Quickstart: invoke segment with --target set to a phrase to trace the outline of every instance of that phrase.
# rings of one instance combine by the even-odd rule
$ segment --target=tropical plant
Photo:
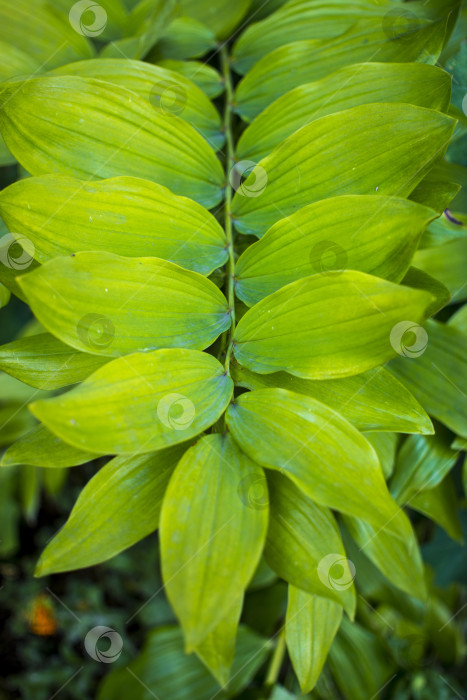
[[[401,3],[394,0],[293,0],[271,3],[269,15],[259,2],[125,1],[1,0],[0,7],[0,97],[1,163],[18,166],[19,178],[0,192],[0,214],[7,228],[0,242],[0,299],[5,306],[12,294],[28,305],[37,321],[27,334],[0,347],[0,369],[44,395],[31,397],[32,431],[10,436],[2,465],[61,470],[109,457],[83,489],[65,525],[42,551],[37,576],[74,570],[105,562],[157,529],[164,590],[181,626],[153,631],[142,654],[129,666],[110,673],[100,691],[101,700],[131,696],[204,699],[241,693],[269,655],[270,665],[258,697],[288,698],[297,688],[294,679],[283,689],[286,648],[302,691],[318,697],[368,700],[394,679],[394,667],[416,647],[423,656],[427,641],[456,664],[464,652],[453,616],[461,606],[456,591],[448,602],[422,558],[416,510],[442,527],[454,540],[463,540],[458,511],[460,488],[451,474],[467,441],[466,312],[451,305],[466,300],[467,211],[459,184],[466,182],[462,151],[467,125],[461,94],[452,95],[447,62],[459,71],[465,15],[458,0]],[[270,612],[269,640],[249,623],[245,594],[270,585],[281,600]],[[441,697],[438,679],[423,679]],[[416,691],[401,684],[399,698]]]

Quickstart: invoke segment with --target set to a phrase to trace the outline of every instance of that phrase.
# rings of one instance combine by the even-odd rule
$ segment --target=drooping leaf
[[[467,437],[467,364],[465,352],[465,335],[456,329],[434,321],[430,321],[425,324],[427,341],[414,358],[407,352],[390,363],[389,369],[405,384],[428,413],[443,423],[454,432],[463,437]]]
[[[320,675],[330,649],[331,645],[340,625],[342,617],[342,606],[330,599],[311,594],[293,586],[289,585],[288,592],[288,603],[286,621],[286,641],[289,654],[303,693],[310,692],[316,684]]]
[[[203,56],[208,52],[216,48],[216,40],[213,32],[210,28],[193,18],[184,15],[180,17],[176,17],[166,30],[154,49],[149,56],[150,59],[156,59],[158,63],[160,59],[185,59]]]
[[[158,65],[167,69],[181,74],[185,76],[199,87],[208,97],[212,99],[220,95],[224,90],[223,79],[217,70],[211,66],[197,61],[184,61],[172,59],[165,59],[158,61]]]
[[[465,543],[461,525],[458,514],[459,503],[457,498],[456,489],[452,478],[448,475],[438,484],[433,488],[423,490],[411,497],[409,504],[410,507],[420,512],[441,526],[447,533],[450,537],[461,544]]]
[[[76,447],[100,454],[133,454],[149,452],[188,440],[213,424],[222,414],[232,395],[232,382],[218,361],[208,354],[186,349],[172,349],[143,353],[137,353],[111,361],[70,392],[54,398],[33,403],[31,409],[50,431]]]
[[[169,484],[162,507],[160,531],[162,572],[168,597],[183,627],[188,650],[195,647],[210,633],[231,610],[232,602],[241,597],[256,569],[265,541],[268,517],[268,508],[254,507],[243,495],[244,487],[262,475],[262,469],[241,452],[230,437],[213,434],[204,437],[186,453],[179,463]]]
[[[34,575],[41,576],[88,567],[109,559],[157,529],[163,497],[170,477],[176,464],[187,446],[180,445],[145,455],[114,458],[96,473],[81,492],[68,520],[43,551]]]
[[[236,149],[237,158],[258,161],[266,156],[286,138],[302,127],[326,115],[351,108],[361,104],[384,102],[408,103],[445,112],[449,104],[451,88],[451,79],[448,73],[434,66],[418,63],[363,63],[358,65],[345,66],[334,73],[314,82],[300,85],[277,99],[259,114],[241,136]]]
[[[249,121],[257,115],[277,98],[296,87],[322,78],[345,66],[364,63],[369,61],[381,63],[390,62],[402,63],[416,61],[426,63],[435,63],[440,53],[445,33],[446,22],[441,21],[421,27],[418,31],[411,33],[409,42],[405,36],[394,37],[384,29],[380,20],[360,22],[343,34],[330,41],[305,40],[289,43],[271,52],[258,61],[238,85],[236,91],[236,109],[244,120]]]
[[[412,318],[415,323],[424,319],[426,309],[433,299],[429,293],[410,289],[360,272],[344,271],[336,275],[321,273],[293,282],[260,301],[241,318],[234,335],[234,351],[236,359],[249,369],[263,374],[283,370],[300,377],[315,379],[330,379],[360,374],[389,360],[398,352],[399,331],[395,325]]]
[[[108,358],[76,350],[63,343],[49,333],[41,333],[13,341],[0,347],[0,369],[27,384],[38,389],[49,390],[59,388],[82,381],[108,361]]]
[[[51,468],[62,468],[80,465],[95,459],[96,455],[69,445],[53,434],[43,426],[39,425],[10,446],[3,455],[1,462],[2,466],[7,466],[23,464]]]
[[[20,284],[36,317],[49,330],[72,347],[91,353],[114,357],[138,350],[150,350],[166,347],[188,347],[194,349],[205,349],[231,324],[227,301],[221,291],[211,281],[200,275],[158,258],[128,258],[104,252],[83,252],[72,256],[54,258],[33,272],[20,278]]]
[[[378,432],[372,431],[364,434],[366,438],[374,448],[380,462],[385,479],[389,479],[393,472],[395,463],[396,454],[398,443],[398,435],[393,432]]]
[[[235,602],[231,609],[227,614],[203,640],[195,649],[197,655],[219,683],[222,686],[228,685],[230,670],[234,660],[237,634],[239,622],[243,604],[243,595],[239,600]]]
[[[402,280],[401,284],[408,287],[426,292],[432,295],[433,300],[426,310],[426,317],[431,316],[435,314],[450,302],[451,296],[449,290],[441,282],[425,272],[415,267],[410,266],[406,274]]]
[[[219,0],[214,4],[209,0],[179,0],[182,11],[189,16],[208,26],[218,38],[223,39],[229,36],[241,21],[249,8],[250,0],[239,0],[235,3],[230,0]]]
[[[403,536],[399,524],[395,525],[394,518],[399,510],[388,492],[376,454],[370,444],[352,425],[336,412],[310,397],[281,389],[263,389],[240,395],[228,408],[226,416],[227,423],[235,439],[250,457],[269,468],[279,470],[294,481],[308,496],[321,505],[366,519],[377,527],[386,527],[397,536]]]
[[[433,211],[402,199],[373,195],[347,195],[319,201],[304,207],[271,227],[261,240],[246,249],[237,262],[235,269],[235,290],[238,297],[250,306],[289,283],[313,274],[345,269],[360,270],[391,281],[399,282],[407,271],[423,230],[436,215]]]
[[[465,271],[467,264],[467,241],[464,237],[433,248],[427,248],[420,250],[415,254],[413,262],[416,267],[420,268],[427,273],[444,284],[448,289],[451,294],[453,304],[467,300],[467,286],[465,282]]]
[[[221,147],[225,139],[221,131],[220,116],[210,100],[206,96],[192,81],[177,72],[143,62],[120,58],[112,59],[106,58],[75,62],[54,70],[53,75],[71,75],[97,79],[118,85],[131,91],[147,102],[157,111],[178,116],[196,128],[214,148]]]
[[[19,86],[15,83],[5,83],[0,93],[0,129],[8,147],[21,164],[34,176],[55,172],[87,179],[105,178],[123,175],[131,175],[152,180],[170,188],[174,193],[188,196],[207,207],[214,207],[220,200],[224,176],[219,162],[211,148],[195,129],[174,114],[168,114],[154,108],[150,103],[125,88],[89,78],[74,76],[34,78]]]
[[[297,377],[285,372],[278,372],[266,375],[256,374],[235,362],[230,369],[236,384],[252,390],[266,388],[281,388],[310,396],[327,405],[338,412],[358,429],[366,431],[394,431],[406,433],[417,432],[424,434],[431,434],[434,428],[427,414],[402,383],[398,381],[385,369],[381,367],[366,372],[362,374],[335,380],[309,380]]]
[[[232,214],[236,230],[261,236],[271,225],[295,212],[302,207],[318,200],[344,194],[374,194],[407,197],[426,173],[435,159],[443,154],[452,134],[454,123],[449,116],[424,108],[406,104],[370,104],[355,107],[317,120],[294,133],[255,166],[244,183],[238,188],[232,203]],[[345,140],[346,148],[341,147]]]
[[[356,597],[353,581],[355,573],[352,562],[348,562],[335,519],[330,510],[319,505],[304,493],[288,478],[279,473],[271,471],[268,475],[270,516],[265,552],[266,561],[278,575],[289,583],[315,595],[330,599],[344,607],[350,616],[355,615]]]
[[[225,235],[221,227],[210,213],[194,201],[174,195],[166,188],[150,181],[132,177],[120,177],[90,183],[62,175],[45,175],[18,181],[0,193],[0,214],[15,237],[24,236],[33,243],[35,259],[43,263],[54,257],[87,250],[101,250],[130,257],[151,256],[162,258],[202,274],[208,274],[225,262],[227,257]]]

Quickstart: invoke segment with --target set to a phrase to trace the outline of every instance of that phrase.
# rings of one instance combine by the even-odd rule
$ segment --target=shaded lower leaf
[[[39,425],[10,446],[2,457],[1,465],[6,466],[22,464],[51,468],[61,468],[81,465],[96,458],[96,454],[87,452],[66,443],[52,433],[42,425]]]

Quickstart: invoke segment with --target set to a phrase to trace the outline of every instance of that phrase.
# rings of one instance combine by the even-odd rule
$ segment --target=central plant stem
[[[232,110],[233,100],[233,91],[229,57],[225,44],[221,49],[222,70],[225,84],[225,103],[223,125],[226,138],[226,153],[225,157],[226,177],[226,182],[224,212],[224,226],[228,249],[229,258],[227,263],[225,291],[229,306],[232,321],[230,329],[224,335],[221,342],[221,354],[226,351],[225,368],[230,375],[229,366],[233,344],[233,336],[235,329],[235,308],[234,275],[235,262],[234,253],[234,241],[231,214],[232,190],[230,182],[230,172],[235,163],[234,146],[232,131],[233,114]]]

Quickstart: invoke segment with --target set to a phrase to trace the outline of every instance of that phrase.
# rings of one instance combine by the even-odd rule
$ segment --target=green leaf
[[[256,374],[236,363],[232,364],[231,373],[236,384],[252,390],[266,388],[281,388],[310,396],[338,412],[358,429],[368,431],[385,431],[433,433],[433,426],[427,414],[402,383],[396,380],[388,371],[381,367],[366,372],[362,374],[335,380],[309,380],[293,376],[285,372],[279,372],[266,375]]]
[[[33,403],[30,408],[52,433],[74,446],[100,454],[134,454],[148,452],[186,441],[212,425],[222,414],[232,395],[232,382],[218,361],[209,354],[187,349],[170,349],[144,353],[137,353],[111,361],[70,392],[54,398]]]
[[[398,443],[398,436],[396,433],[386,432],[367,432],[364,435],[368,441],[374,448],[380,462],[384,476],[387,481],[392,474],[394,469],[396,454]]]
[[[197,61],[185,61],[169,59],[158,60],[158,65],[169,70],[179,73],[185,76],[199,87],[211,99],[216,97],[224,92],[224,86],[223,79],[217,70],[211,66]]]
[[[218,681],[221,686],[227,685],[229,680],[230,670],[234,660],[236,642],[238,627],[243,605],[243,595],[235,603],[227,614],[203,640],[195,649],[196,653],[206,667]]]
[[[12,234],[7,233],[0,238],[0,282],[13,294],[23,301],[27,302],[16,280],[17,276],[26,270],[30,271],[38,267],[38,264],[33,258],[34,251],[32,242],[23,238],[18,242]]]
[[[401,282],[402,285],[427,292],[431,294],[434,300],[428,307],[426,311],[426,317],[431,316],[435,314],[450,302],[451,296],[448,289],[440,282],[422,270],[411,266],[404,277]]]
[[[226,299],[214,283],[200,275],[158,258],[127,258],[104,252],[86,252],[67,257],[54,258],[33,272],[20,278],[20,284],[37,319],[64,342],[82,351],[109,356],[117,356],[138,350],[151,350],[163,347],[188,347],[194,349],[204,349],[229,327],[231,322]]]
[[[342,606],[329,599],[307,593],[296,587],[289,585],[288,592],[288,603],[286,621],[286,641],[289,654],[303,693],[310,692],[316,684],[321,673],[332,643],[340,625],[342,617]]]
[[[322,41],[311,40],[295,41],[273,51],[260,59],[241,81],[236,90],[236,109],[244,120],[249,121],[280,96],[299,86],[322,78],[345,66],[370,62],[387,63],[402,63],[416,61],[426,63],[435,63],[440,53],[445,33],[446,22],[439,22],[424,26],[410,35],[410,40],[405,36],[394,37],[382,27],[381,19],[372,21],[363,21],[334,39]]]
[[[343,194],[377,194],[406,198],[424,176],[434,160],[442,155],[452,134],[454,122],[450,117],[435,111],[407,104],[370,104],[363,105],[324,117],[304,127],[288,138],[257,165],[236,193],[232,205],[232,214],[236,228],[243,233],[251,233],[261,236],[272,224],[292,214],[298,209],[318,200]],[[346,148],[341,147],[345,140]]]
[[[262,469],[242,453],[229,436],[213,434],[205,436],[183,456],[171,478],[163,503],[160,528],[162,572],[168,597],[183,627],[188,651],[199,645],[230,611],[233,603],[242,595],[254,573],[262,552],[266,535],[268,516],[268,508],[256,507],[244,495],[245,490],[262,475]]]
[[[186,446],[178,445],[158,452],[140,456],[118,457],[110,461],[94,475],[81,492],[67,522],[47,546],[38,563],[35,575],[40,576],[87,567],[106,561],[157,529],[163,497],[170,477]]]
[[[336,412],[312,398],[281,389],[263,389],[240,395],[229,407],[226,415],[227,423],[235,439],[250,457],[266,467],[279,470],[294,481],[308,496],[321,505],[367,519],[377,527],[386,527],[399,537],[404,535],[392,521],[399,511],[387,489],[378,459],[371,445],[352,425]]]
[[[443,423],[455,433],[462,437],[467,437],[467,363],[465,353],[465,335],[456,329],[434,321],[429,321],[425,325],[428,340],[415,356],[410,357],[410,347],[403,347],[403,355],[392,361],[389,367],[390,371],[407,386],[428,413]]]
[[[301,85],[280,97],[259,114],[241,136],[236,149],[236,155],[239,160],[246,159],[257,161],[266,156],[286,138],[302,127],[321,117],[362,104],[381,102],[388,103],[409,103],[418,106],[446,111],[449,104],[451,88],[451,79],[448,73],[434,66],[418,63],[363,63],[358,65],[345,66],[334,73],[314,82]]]
[[[291,283],[258,303],[241,318],[234,335],[234,351],[236,359],[249,369],[263,374],[283,370],[300,377],[315,379],[331,379],[359,374],[387,361],[398,352],[398,325],[406,319],[412,319],[416,323],[424,318],[425,310],[433,298],[429,293],[400,286],[360,272],[344,271],[336,275],[321,273]]]
[[[175,19],[169,26],[153,51],[150,55],[150,58],[155,58],[158,63],[160,59],[183,59],[203,56],[208,52],[216,48],[216,40],[213,31],[198,21],[190,17],[182,16]]]
[[[78,351],[66,345],[49,333],[41,333],[36,335],[19,339],[0,347],[0,368],[14,377],[38,389],[49,390],[59,388],[82,381],[108,361],[108,358]]]
[[[85,250],[101,250],[130,257],[142,256],[162,258],[202,274],[209,274],[227,260],[225,234],[215,218],[201,206],[192,200],[174,195],[167,189],[150,181],[132,177],[119,177],[90,183],[62,175],[45,175],[21,180],[0,191],[0,214],[15,237],[25,236],[33,245],[35,259],[43,263],[54,257]]]
[[[392,583],[405,592],[422,600],[426,598],[427,593],[425,588],[423,564],[416,537],[408,519],[402,510],[398,511],[391,525],[397,525],[397,521],[401,520],[400,529],[406,533],[404,538],[395,537],[387,527],[377,528],[360,518],[343,516],[346,527],[359,547],[388,579]]]
[[[7,305],[10,299],[11,294],[10,293],[9,289],[7,289],[4,285],[0,283],[0,308],[1,308]]]
[[[421,491],[433,488],[441,482],[454,465],[457,459],[458,453],[450,447],[452,439],[450,434],[439,425],[434,436],[411,436],[406,439],[397,455],[395,470],[390,485],[390,490],[393,496],[401,505],[412,500],[412,497]]]
[[[459,506],[455,486],[452,477],[448,476],[433,488],[424,490],[414,495],[410,500],[409,506],[423,514],[441,526],[451,538],[463,545],[464,541],[462,529],[458,514],[458,510]]]
[[[5,83],[0,94],[0,128],[8,148],[31,175],[40,175],[55,172],[87,179],[105,178],[122,175],[140,176],[168,187],[176,194],[183,194],[208,207],[213,207],[220,201],[224,178],[220,164],[214,152],[196,130],[174,114],[168,114],[154,108],[148,101],[121,87],[93,79],[74,76],[36,78],[18,86],[18,83]]]
[[[40,467],[57,468],[70,467],[80,465],[95,459],[96,455],[69,445],[54,435],[43,426],[39,425],[10,446],[4,454],[1,462],[1,466],[7,466],[23,464]]]
[[[229,37],[234,30],[241,21],[249,8],[250,4],[250,0],[237,0],[235,3],[230,0],[219,0],[214,4],[209,0],[178,0],[183,13],[191,17],[208,26],[218,38],[223,39]]]
[[[450,318],[447,325],[458,330],[459,331],[467,336],[467,305],[464,305],[456,311]]]
[[[120,58],[106,58],[71,63],[54,71],[53,75],[71,75],[97,79],[118,85],[131,91],[150,104],[156,111],[171,115],[176,115],[193,126],[215,148],[222,147],[225,138],[221,131],[220,116],[211,102],[202,91],[190,80],[177,72],[143,62]]]
[[[430,224],[422,236],[420,243],[420,249],[433,247],[442,245],[451,241],[461,238],[467,237],[467,216],[455,212],[452,216],[461,223],[454,223],[449,220],[446,215],[442,216]]]
[[[271,471],[268,475],[268,480],[270,499],[270,516],[269,527],[265,550],[265,558],[271,568],[282,578],[290,584],[310,593],[330,599],[344,607],[349,615],[354,616],[356,604],[356,596],[353,582],[355,571],[352,563],[347,560],[344,548],[335,519],[330,510],[319,505],[306,495],[287,477]],[[335,571],[339,572],[336,578]]]
[[[75,31],[68,19],[56,12],[42,0],[17,0],[14,4],[7,2],[0,3],[0,40],[19,48],[24,46],[38,68],[49,69],[67,62],[83,58],[90,58],[95,54],[85,33]],[[15,48],[10,49],[14,52]]]
[[[467,286],[465,282],[465,271],[467,264],[467,241],[464,237],[433,248],[427,248],[416,252],[413,260],[413,264],[444,284],[448,289],[451,294],[453,304],[467,300]]]
[[[318,201],[304,207],[271,227],[260,241],[248,247],[238,260],[235,269],[235,290],[238,297],[250,306],[289,283],[317,273],[346,269],[360,270],[391,281],[399,282],[407,271],[423,230],[436,216],[436,212],[403,199],[372,195],[347,195]]]

